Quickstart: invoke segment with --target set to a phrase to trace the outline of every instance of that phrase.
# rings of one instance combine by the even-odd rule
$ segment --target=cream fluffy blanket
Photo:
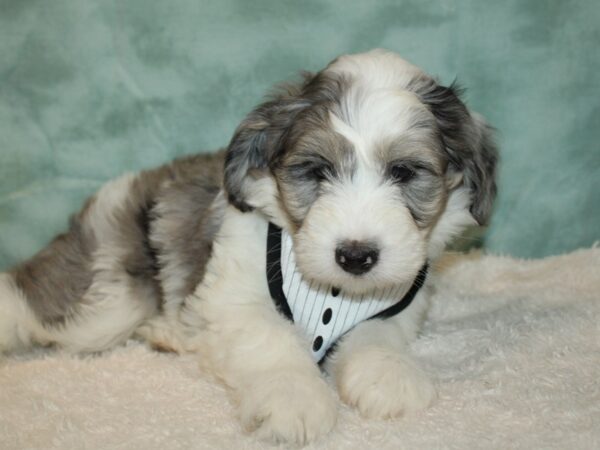
[[[331,434],[308,448],[323,449],[371,448],[422,449],[522,448],[589,449],[600,448],[600,247],[561,256],[531,261],[476,254],[447,256],[437,267],[436,286],[430,317],[413,350],[437,381],[440,396],[436,404],[426,411],[391,421],[368,421],[341,405],[339,422]],[[235,413],[224,388],[200,373],[195,357],[156,353],[134,341],[100,356],[80,358],[44,351],[9,358],[0,363],[0,449],[116,449],[249,449],[270,447],[243,433],[234,417]]]

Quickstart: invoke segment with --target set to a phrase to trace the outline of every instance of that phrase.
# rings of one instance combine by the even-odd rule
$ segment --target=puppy
[[[122,176],[101,188],[72,219],[69,229],[31,259],[0,276],[0,350],[9,351],[34,344],[58,346],[77,353],[105,350],[137,334],[158,347],[199,353],[202,363],[232,390],[243,426],[267,439],[305,444],[330,430],[336,422],[337,402],[322,372],[330,374],[342,400],[367,417],[386,418],[427,407],[436,395],[432,383],[411,358],[408,346],[427,307],[427,269],[449,242],[467,226],[487,223],[495,194],[496,151],[488,125],[465,107],[455,86],[443,87],[422,71],[389,51],[378,50],[339,57],[317,74],[307,74],[302,82],[289,85],[251,112],[238,127],[226,151],[180,159],[154,170]]]

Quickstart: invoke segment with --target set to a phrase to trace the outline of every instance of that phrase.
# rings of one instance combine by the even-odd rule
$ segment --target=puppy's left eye
[[[390,173],[391,178],[396,182],[401,183],[406,183],[413,179],[416,174],[414,170],[404,165],[396,165],[391,168]]]

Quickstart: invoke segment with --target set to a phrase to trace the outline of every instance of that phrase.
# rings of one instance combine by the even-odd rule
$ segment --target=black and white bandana
[[[360,322],[374,318],[386,318],[396,315],[409,306],[419,290],[424,284],[428,268],[427,263],[423,266],[411,286],[402,285],[383,289],[377,289],[371,293],[362,295],[350,295],[343,292],[343,286],[335,287],[323,285],[305,280],[297,269],[291,236],[279,227],[270,222],[267,243],[267,277],[270,294],[278,309],[284,316],[293,321],[312,342],[311,351],[314,360],[319,363],[339,338]]]

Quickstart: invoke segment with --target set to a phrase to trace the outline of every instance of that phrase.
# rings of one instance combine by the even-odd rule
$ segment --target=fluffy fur
[[[72,351],[96,351],[108,348],[136,333],[161,348],[198,352],[204,365],[232,390],[243,426],[267,439],[305,444],[332,429],[338,412],[334,396],[310,356],[306,338],[276,310],[270,298],[265,273],[266,230],[269,220],[285,228],[293,239],[300,270],[306,278],[357,294],[394,285],[410,285],[423,263],[436,259],[447,243],[466,226],[488,220],[495,191],[496,152],[486,122],[468,111],[454,87],[442,87],[419,69],[390,52],[378,51],[340,57],[320,72],[286,88],[250,113],[237,129],[225,153],[185,158],[163,167],[112,181],[99,191],[73,219],[69,232],[57,238],[37,255],[0,278],[0,351],[36,343],[57,345]],[[408,347],[427,308],[428,287],[424,286],[411,306],[394,318],[361,323],[340,341],[336,352],[324,363],[324,370],[332,375],[342,399],[368,417],[392,417],[428,406],[436,395],[433,385],[411,358]],[[369,264],[359,259],[360,274],[341,263],[362,248],[369,248]]]
[[[427,411],[406,415],[400,420],[366,420],[350,408],[338,404],[338,423],[331,433],[306,448],[311,450],[418,449],[597,449],[600,443],[600,403],[597,396],[600,385],[600,328],[600,247],[534,261],[478,254],[446,256],[430,272],[435,287],[427,320],[411,350],[419,364],[434,375],[439,397]],[[132,340],[96,358],[82,358],[45,350],[9,358],[0,365],[0,449],[35,449],[56,450],[88,448],[158,450],[167,449],[231,449],[264,450],[272,447],[243,434],[234,417],[235,410],[223,389],[208,376],[198,374],[197,356],[154,352]],[[276,449],[290,449],[289,444]]]

